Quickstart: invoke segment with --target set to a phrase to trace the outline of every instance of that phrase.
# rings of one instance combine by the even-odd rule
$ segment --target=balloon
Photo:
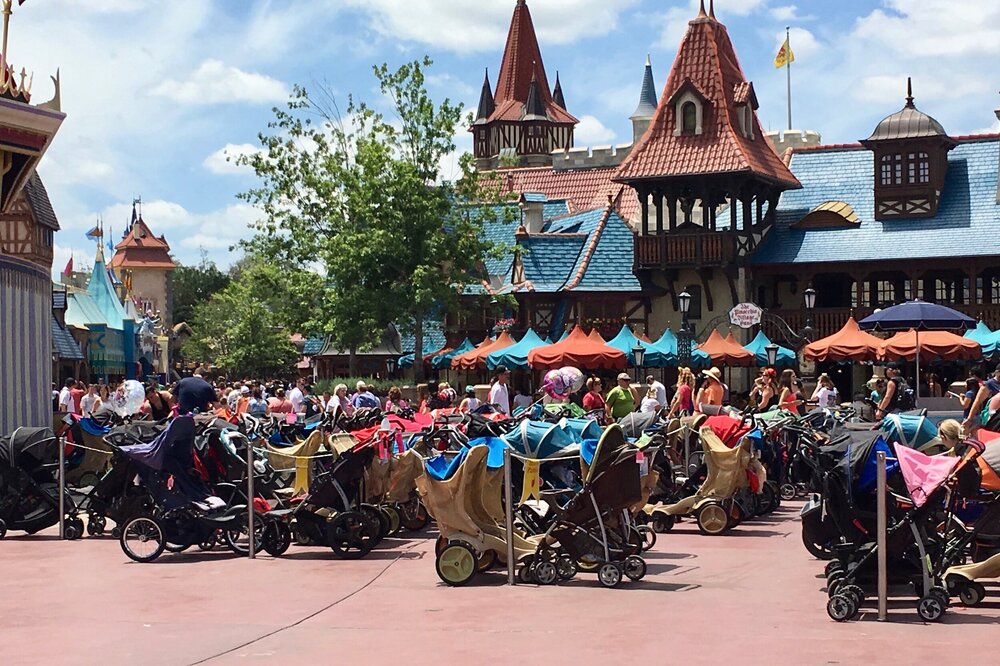
[[[557,370],[551,370],[546,373],[543,379],[542,390],[554,400],[561,401],[567,400],[570,394],[576,392],[583,386],[584,380],[583,374],[578,368],[568,366]]]
[[[121,384],[109,398],[112,409],[118,414],[123,417],[132,415],[138,413],[141,409],[145,400],[145,390],[142,384],[135,380],[128,380]]]
[[[570,387],[569,393],[574,393],[580,390],[583,386],[585,382],[585,376],[577,367],[567,366],[559,369],[563,376],[564,380]]]

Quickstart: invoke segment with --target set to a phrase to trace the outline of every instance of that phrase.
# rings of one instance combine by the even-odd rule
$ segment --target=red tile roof
[[[176,266],[169,253],[170,247],[163,236],[156,237],[145,222],[140,217],[134,224],[124,239],[115,246],[116,251],[110,262],[110,266],[117,268],[156,268],[171,269]]]
[[[750,101],[751,92],[725,27],[712,17],[700,17],[691,21],[679,49],[650,128],[622,164],[616,177],[620,183],[680,176],[749,172],[759,178],[787,188],[800,188],[798,182],[772,148],[754,114],[754,140],[744,137],[740,130],[737,99]],[[684,85],[691,85],[710,101],[704,106],[703,134],[691,136],[674,136],[675,108],[669,101]]]
[[[544,194],[551,200],[567,200],[573,213],[577,212],[607,207],[609,197],[615,198],[615,210],[623,219],[630,222],[638,217],[640,204],[638,199],[632,191],[624,191],[622,186],[612,181],[616,171],[616,167],[586,169],[558,170],[551,167],[505,169],[496,172],[502,180],[502,185],[507,191],[539,193]]]
[[[523,107],[527,100],[533,76],[537,78],[543,102],[550,120],[559,123],[578,123],[576,119],[554,101],[547,79],[530,12],[524,0],[518,0],[514,11],[494,96],[495,108],[488,121],[492,122],[497,120],[516,121],[521,119]]]

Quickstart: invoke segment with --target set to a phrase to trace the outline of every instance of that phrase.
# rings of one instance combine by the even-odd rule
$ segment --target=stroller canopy
[[[193,468],[193,451],[195,432],[195,422],[192,416],[179,416],[173,420],[163,432],[150,442],[139,444],[120,446],[122,453],[135,462],[156,471],[163,471],[171,460],[181,464],[185,468]]]
[[[492,370],[502,365],[511,368],[519,368],[524,369],[528,368],[528,355],[532,350],[547,345],[530,327],[518,343],[505,348],[495,348],[486,355],[486,368]]]
[[[581,439],[575,435],[575,431],[571,428],[567,427],[564,420],[559,423],[551,423],[531,421],[526,419],[522,421],[519,427],[512,431],[505,434],[502,438],[514,451],[533,459],[542,459],[565,456],[578,453]]]
[[[898,414],[889,414],[883,420],[880,427],[890,442],[897,442],[911,449],[922,450],[940,443],[937,428],[932,421],[925,416]]]
[[[4,462],[11,467],[15,467],[30,471],[36,469],[45,464],[50,464],[58,460],[58,452],[59,440],[50,428],[36,428],[22,427],[17,429],[7,438],[0,439],[0,461]]]

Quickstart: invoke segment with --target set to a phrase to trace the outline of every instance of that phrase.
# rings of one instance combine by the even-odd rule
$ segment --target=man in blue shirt
[[[358,381],[356,385],[357,392],[352,399],[352,404],[356,409],[365,408],[379,408],[380,404],[378,399],[374,394],[370,392],[364,381]]]
[[[990,379],[986,381],[986,385],[990,392],[991,396],[1000,393],[1000,364],[994,370],[993,375]]]

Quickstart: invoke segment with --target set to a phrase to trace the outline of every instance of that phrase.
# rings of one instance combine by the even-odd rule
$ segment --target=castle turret
[[[633,144],[637,143],[648,128],[657,109],[657,101],[650,57],[647,55],[642,86],[637,108],[630,118],[633,126]]]

